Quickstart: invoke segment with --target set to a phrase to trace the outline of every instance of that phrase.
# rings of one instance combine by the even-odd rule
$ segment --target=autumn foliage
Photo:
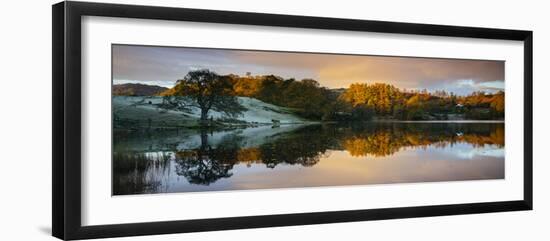
[[[505,94],[501,91],[494,93],[474,92],[465,96],[458,96],[443,90],[432,92],[425,90],[406,91],[389,84],[379,83],[370,84],[364,83],[355,83],[344,89],[330,89],[321,86],[316,80],[310,79],[296,80],[292,78],[288,79],[273,75],[253,76],[230,75],[220,76],[224,84],[224,95],[250,97],[279,106],[293,108],[298,115],[311,120],[334,121],[361,121],[374,119],[425,120],[468,119],[487,120],[504,119],[504,104]],[[177,86],[164,92],[163,95],[185,95],[188,91],[184,90],[180,81]]]

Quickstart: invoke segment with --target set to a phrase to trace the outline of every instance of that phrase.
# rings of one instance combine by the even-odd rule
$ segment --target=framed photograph
[[[532,32],[528,31],[238,12],[78,2],[53,4],[53,235],[63,240],[298,225],[524,210],[532,210]]]

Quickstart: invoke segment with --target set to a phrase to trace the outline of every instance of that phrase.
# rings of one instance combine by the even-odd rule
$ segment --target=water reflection
[[[271,127],[267,126],[214,132],[185,130],[158,132],[115,133],[113,163],[113,194],[127,194],[245,189],[291,187],[435,181],[487,179],[504,178],[504,123],[357,123],[348,125],[337,124]],[[436,170],[418,171],[427,163]]]

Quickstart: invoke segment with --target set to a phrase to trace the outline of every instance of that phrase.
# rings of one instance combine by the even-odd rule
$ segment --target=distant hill
[[[162,92],[167,90],[169,89],[164,87],[153,85],[149,85],[133,83],[128,83],[124,84],[117,84],[112,86],[112,95],[117,96],[154,96],[158,95]]]

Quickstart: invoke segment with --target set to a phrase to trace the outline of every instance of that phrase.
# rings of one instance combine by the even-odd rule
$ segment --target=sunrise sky
[[[346,88],[352,83],[389,83],[399,88],[408,89],[446,90],[460,95],[464,95],[479,90],[493,92],[504,89],[504,61],[466,60],[423,58],[397,57],[299,53],[190,48],[113,45],[112,51],[113,67],[113,84],[130,83],[138,83],[159,85],[166,87],[172,87],[178,79],[183,78],[189,71],[206,68],[221,74],[237,74],[243,76],[248,72],[254,75],[274,74],[286,78],[294,78],[298,80],[305,78],[311,78],[316,80],[323,86],[330,88]]]

